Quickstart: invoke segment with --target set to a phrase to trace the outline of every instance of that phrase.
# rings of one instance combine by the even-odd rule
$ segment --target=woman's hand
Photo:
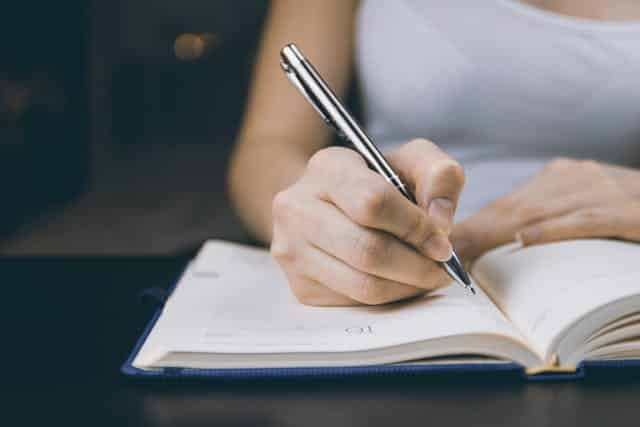
[[[454,244],[461,246],[461,252],[468,258],[475,258],[485,251],[518,239],[524,246],[580,238],[615,238],[640,242],[640,199],[634,197],[619,181],[615,168],[592,161],[564,159],[558,159],[551,162],[531,180],[510,194],[496,201],[460,225],[460,229],[455,232]]]
[[[352,150],[334,147],[321,150],[311,158],[303,176],[292,186],[278,194],[273,201],[273,235],[271,252],[285,271],[292,291],[302,303],[312,305],[382,304],[415,296],[447,284],[450,280],[434,260],[447,260],[452,252],[448,238],[458,198],[464,182],[464,175],[460,165],[428,141],[419,139],[411,141],[389,155],[388,159],[405,183],[414,192],[419,206],[414,205],[382,177],[368,168],[362,157]]]

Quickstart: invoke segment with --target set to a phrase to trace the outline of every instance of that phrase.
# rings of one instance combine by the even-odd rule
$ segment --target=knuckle
[[[284,266],[285,265],[295,262],[296,256],[295,252],[292,247],[285,239],[279,238],[274,238],[272,243],[270,247],[270,252],[273,258],[279,263]]]
[[[335,156],[334,151],[332,146],[328,148],[322,149],[313,154],[308,161],[309,168],[321,168],[328,163],[331,163],[334,156]]]
[[[591,170],[599,170],[601,167],[600,163],[594,160],[590,159],[585,159],[577,162],[577,163],[582,169]]]
[[[412,150],[416,148],[420,148],[424,149],[426,147],[431,148],[435,148],[436,146],[435,144],[427,139],[423,138],[413,138],[406,144],[405,145],[406,148]]]
[[[576,164],[579,168],[581,173],[590,176],[602,178],[607,178],[606,172],[600,163],[594,160],[587,159],[585,160],[581,160]]]
[[[291,190],[287,189],[277,193],[272,202],[272,214],[274,222],[279,223],[289,223],[291,220],[302,217],[304,215],[302,206],[297,199]]]
[[[500,213],[500,215],[510,218],[512,218],[522,225],[535,221],[539,219],[543,219],[546,211],[543,206],[532,203],[517,194],[510,194],[494,202],[495,206]]]
[[[355,294],[355,298],[360,302],[367,305],[380,305],[387,302],[383,293],[378,279],[370,275],[365,275],[356,287]]]
[[[283,190],[285,191],[278,192],[273,199],[272,204],[272,212],[274,219],[281,219],[285,218],[288,213],[290,209],[291,202],[289,194],[287,190]]]
[[[330,290],[323,283],[314,281],[304,276],[300,276],[293,274],[287,274],[290,290],[299,303],[309,306],[321,307],[334,306],[332,307],[343,306],[353,306],[355,301],[343,295]]]
[[[516,218],[522,219],[527,223],[536,221],[545,218],[545,209],[541,206],[533,204],[521,203],[515,207],[514,211]]]
[[[606,217],[603,213],[600,208],[586,208],[588,209],[583,209],[578,212],[578,217],[581,222],[592,224],[597,224],[601,222]]]
[[[436,267],[434,266],[425,277],[423,284],[423,293],[433,292],[434,291],[445,287],[451,284],[452,280],[442,268]]]
[[[433,178],[446,180],[446,181],[451,183],[458,187],[463,186],[465,181],[465,175],[463,167],[458,162],[451,158],[439,161],[433,164],[431,168],[431,174]]]
[[[316,300],[313,296],[309,291],[308,287],[301,283],[297,280],[293,279],[294,280],[289,280],[289,285],[290,289],[297,301],[304,305],[313,306]]]
[[[304,293],[298,293],[294,292],[294,295],[296,299],[300,304],[308,306],[315,306],[318,304],[315,304],[315,298],[311,297]]]
[[[572,159],[565,157],[556,157],[550,161],[547,167],[548,168],[554,170],[564,170],[572,167],[575,165],[576,161]]]
[[[308,168],[312,170],[326,170],[327,166],[331,166],[342,159],[347,158],[357,158],[358,154],[351,150],[341,147],[328,147],[317,151],[317,152],[312,155],[308,162]]]
[[[376,220],[381,216],[388,202],[388,193],[387,184],[375,182],[368,182],[360,187],[359,193],[354,200],[354,219],[363,225],[375,225]]]
[[[437,146],[432,142],[426,139],[422,138],[415,138],[410,140],[393,151],[392,157],[409,158],[434,149],[437,149]]]
[[[314,296],[296,286],[291,285],[290,287],[294,295],[298,302],[304,305],[310,306],[314,306],[318,305],[317,300]]]
[[[595,178],[604,181],[609,180],[609,177],[605,169],[602,164],[595,160],[589,159],[556,158],[548,166],[551,171],[556,173],[583,179],[591,179]]]
[[[418,248],[423,248],[428,240],[433,236],[434,228],[428,219],[422,215],[416,215],[409,226],[400,237],[402,241],[409,242],[413,241],[413,244]]]
[[[603,170],[602,164],[595,160],[591,159],[575,159],[563,157],[556,157],[548,165],[549,169],[563,171],[574,171],[586,173],[590,173],[599,172]]]
[[[368,233],[356,239],[352,260],[354,267],[367,271],[377,268],[384,262],[388,253],[389,243],[383,238]]]
[[[587,236],[592,235],[607,235],[607,237],[615,237],[621,233],[621,225],[615,221],[611,221],[610,216],[601,208],[590,208],[579,211],[576,219],[577,223],[575,227]]]
[[[396,150],[393,152],[392,156],[400,158],[408,159],[423,156],[427,153],[433,152],[440,149],[434,143],[426,139],[422,138],[414,138],[402,145]]]

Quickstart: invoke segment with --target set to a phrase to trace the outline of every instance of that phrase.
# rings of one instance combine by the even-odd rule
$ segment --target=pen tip
[[[457,255],[453,251],[451,258],[443,264],[446,270],[453,279],[470,292],[475,295],[475,290],[472,285],[470,277],[464,269]]]
[[[460,260],[455,252],[452,252],[451,258],[447,261],[445,263],[446,270],[450,273],[450,275],[466,287],[471,286],[471,280],[469,276],[462,265]]]
[[[458,274],[460,278],[467,287],[471,287],[471,280],[469,276],[464,269],[461,268],[458,272]]]

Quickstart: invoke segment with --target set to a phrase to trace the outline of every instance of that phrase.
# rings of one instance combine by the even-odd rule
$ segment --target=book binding
[[[525,373],[529,376],[534,376],[544,374],[561,374],[565,373],[572,374],[578,372],[578,367],[574,366],[561,366],[558,355],[554,353],[549,363],[543,366],[535,368],[526,368]]]

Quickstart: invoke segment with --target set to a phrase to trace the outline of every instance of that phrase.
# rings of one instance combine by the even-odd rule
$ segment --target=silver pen
[[[335,130],[337,134],[354,146],[359,153],[364,157],[370,167],[383,176],[411,202],[416,203],[415,198],[391,167],[380,151],[344,107],[310,62],[293,43],[285,46],[281,51],[281,67],[291,81],[316,110],[328,125]],[[450,259],[440,264],[457,283],[475,295],[475,290],[455,251],[453,251]]]

